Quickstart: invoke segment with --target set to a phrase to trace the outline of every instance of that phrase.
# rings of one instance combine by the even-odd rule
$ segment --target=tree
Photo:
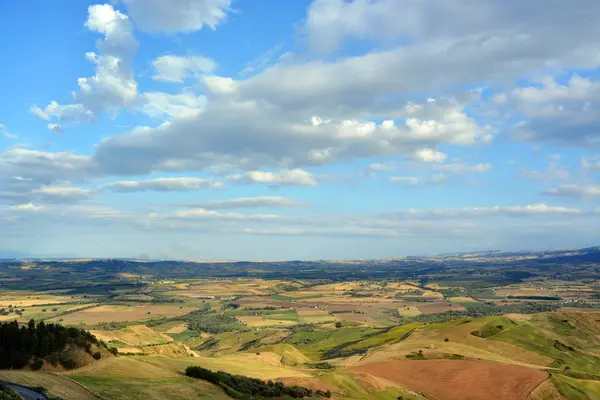
[[[342,328],[342,323],[340,322],[336,322],[335,325],[336,328]]]

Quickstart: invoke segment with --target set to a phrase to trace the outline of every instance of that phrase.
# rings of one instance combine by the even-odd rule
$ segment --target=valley
[[[159,267],[157,263],[116,260],[10,260],[0,263],[2,321],[26,324],[30,319],[79,328],[89,332],[113,353],[71,368],[46,364],[38,370],[0,370],[0,380],[32,387],[42,386],[55,398],[162,399],[232,398],[225,389],[208,381],[185,376],[185,369],[192,366],[326,393],[337,399],[596,399],[600,398],[600,252],[592,248],[551,253],[520,255],[477,254],[421,259],[337,264],[327,279],[318,268],[305,269],[297,263],[224,265],[217,271],[210,264],[175,262]]]

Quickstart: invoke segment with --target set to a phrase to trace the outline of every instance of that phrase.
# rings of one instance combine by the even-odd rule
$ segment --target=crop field
[[[130,304],[128,305],[114,305],[100,306],[68,314],[61,317],[61,323],[73,325],[92,325],[105,322],[139,321],[159,317],[173,317],[185,315],[195,309],[188,306],[160,305]]]
[[[548,378],[548,373],[522,367],[479,361],[432,360],[414,361],[402,361],[398,360],[369,364],[347,368],[352,372],[365,373],[400,384],[434,399],[459,400],[469,399],[488,400],[526,400],[534,389],[541,383]]]
[[[19,270],[19,274],[43,274],[43,289],[32,284],[22,291],[14,286],[0,289],[0,320],[24,323],[31,319],[85,327],[98,339],[115,348],[119,356],[99,360],[72,370],[57,369],[59,375],[16,370],[9,380],[44,384],[56,396],[74,398],[96,395],[104,399],[228,399],[223,390],[210,383],[183,375],[186,368],[193,365],[216,371],[330,391],[336,399],[424,400],[483,399],[526,399],[537,400],[574,398],[597,399],[600,381],[580,378],[596,376],[600,370],[600,300],[600,283],[592,278],[555,281],[543,278],[515,281],[494,269],[470,279],[453,271],[413,276],[408,279],[371,279],[366,277],[337,279],[255,278],[241,277],[199,278],[191,272],[188,277],[154,276],[145,265],[137,271],[117,270],[107,282],[87,282],[83,277],[65,286],[48,274],[48,269],[36,268]],[[17,285],[18,280],[7,280],[6,285]],[[5,279],[21,279],[6,273]],[[95,274],[103,268],[94,266]]]
[[[172,338],[164,334],[158,332],[145,325],[133,325],[122,329],[106,331],[98,330],[90,330],[97,338],[108,343],[115,342],[119,342],[128,346],[144,346],[161,344],[165,344],[174,340]]]

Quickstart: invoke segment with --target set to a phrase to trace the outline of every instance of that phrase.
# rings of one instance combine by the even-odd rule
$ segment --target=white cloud
[[[159,191],[193,191],[205,189],[222,189],[226,186],[221,182],[216,181],[211,178],[177,177],[179,178],[159,178],[151,180],[141,181],[122,181],[106,184],[101,188],[119,192]]]
[[[385,163],[374,163],[369,165],[369,169],[373,170],[374,171],[389,171],[397,169],[397,164],[393,162],[389,162]]]
[[[215,29],[217,25],[225,21],[227,15],[226,13],[230,10],[231,0],[121,0],[126,4],[128,12],[132,17],[137,27],[143,31],[152,32],[179,33],[178,32],[188,33],[200,30],[205,26]]]
[[[193,208],[195,209],[180,210],[162,217],[165,218],[174,218],[202,220],[240,221],[261,221],[276,220],[279,216],[272,214],[252,214],[230,213],[222,213],[212,210],[208,210],[200,208]]]
[[[565,215],[578,215],[583,213],[580,209],[555,206],[551,206],[542,203],[523,206],[502,206],[480,207],[470,207],[446,209],[410,209],[401,211],[393,214],[401,218],[412,217],[420,218],[418,217],[457,218],[479,217],[492,216],[529,216],[554,214]]]
[[[566,184],[555,188],[549,189],[543,193],[546,194],[555,196],[572,197],[591,198],[600,197],[600,185],[596,184]]]
[[[153,79],[158,81],[182,83],[186,80],[192,78],[196,78],[200,75],[210,73],[215,70],[217,66],[215,62],[208,58],[197,56],[182,56],[164,55],[154,60],[153,64],[155,71]]]
[[[8,131],[5,125],[1,124],[0,125],[0,131],[2,134],[2,136],[8,139],[15,140],[19,138],[18,136],[13,134]]]
[[[573,74],[565,85],[558,83],[554,77],[547,77],[540,82],[526,87],[516,89],[511,93],[512,107],[507,107],[505,111],[507,117],[520,118],[521,121],[512,127],[511,134],[513,139],[573,147],[594,148],[600,147],[600,132],[596,129],[600,122],[600,81]]]
[[[49,121],[52,119],[56,119],[60,124],[54,124],[52,123],[48,124],[48,128],[54,131],[61,124],[88,123],[92,121],[93,115],[92,111],[86,109],[84,105],[80,104],[60,105],[55,101],[51,101],[43,110],[36,105],[32,106],[30,110],[32,113],[42,119]]]
[[[42,205],[36,205],[31,203],[27,203],[25,204],[20,204],[15,206],[11,206],[9,209],[14,211],[23,212],[35,212],[42,211],[45,207]]]
[[[417,177],[407,177],[396,176],[388,178],[390,179],[388,180],[393,183],[404,183],[412,185],[416,185],[422,182],[421,178]]]
[[[132,67],[132,59],[138,47],[138,43],[133,35],[132,25],[128,16],[115,9],[109,4],[93,5],[88,8],[88,18],[85,23],[85,27],[91,31],[104,35],[104,39],[96,41],[99,54],[92,52],[85,53],[86,60],[95,65],[95,75],[90,77],[82,77],[77,79],[79,90],[72,93],[74,104],[62,105],[53,100],[44,110],[35,105],[30,108],[31,112],[41,118],[48,121],[56,119],[58,123],[52,123],[47,126],[55,133],[64,126],[75,123],[90,123],[96,113],[106,112],[115,117],[121,108],[133,105],[138,99],[138,91]]]
[[[598,170],[600,170],[600,156],[593,156],[589,157],[582,157],[581,162],[581,166],[584,172]]]
[[[177,94],[170,94],[162,92],[145,92],[143,95],[146,100],[140,111],[154,118],[164,118],[168,119],[179,118],[188,118],[196,116],[206,108],[206,98],[203,96],[199,96],[192,92],[184,92]]]
[[[305,203],[284,197],[274,196],[260,196],[258,197],[238,198],[203,202],[181,203],[174,203],[173,205],[195,208],[210,209],[226,209],[249,208],[272,208],[295,207],[302,207],[308,205]]]
[[[80,198],[84,198],[90,195],[90,190],[80,188],[72,187],[68,184],[52,185],[44,185],[39,188],[33,190],[31,193],[41,195],[44,197],[49,197],[69,199]]]
[[[62,133],[63,129],[62,125],[61,124],[57,124],[51,123],[47,125],[48,129],[54,133],[54,134],[58,134]]]
[[[201,78],[204,84],[209,91],[215,94],[231,94],[235,93],[238,89],[238,83],[231,78],[212,75],[208,75]]]
[[[316,186],[317,182],[311,173],[300,169],[292,169],[290,170],[283,170],[275,173],[271,172],[252,171],[240,174],[231,175],[227,177],[228,181],[235,184],[243,184],[260,183],[278,186]]]
[[[429,148],[423,148],[425,149],[420,149],[415,152],[415,158],[420,161],[431,163],[440,163],[445,161],[447,157],[446,155],[442,153]]]
[[[566,167],[557,163],[550,163],[546,171],[523,169],[519,171],[520,176],[530,179],[543,181],[566,180],[570,179],[571,175]]]
[[[34,183],[50,183],[57,180],[91,176],[97,173],[94,161],[90,156],[83,156],[68,152],[48,152],[31,150],[19,148],[4,150],[6,151],[0,152],[0,179],[16,176],[24,180]]]
[[[489,163],[481,163],[470,165],[464,162],[453,162],[453,163],[441,165],[436,165],[431,168],[443,171],[454,174],[480,173],[486,173],[492,169],[492,165]]]

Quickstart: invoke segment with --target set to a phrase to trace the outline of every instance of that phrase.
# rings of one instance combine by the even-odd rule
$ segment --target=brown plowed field
[[[368,364],[348,368],[349,372],[367,373],[402,385],[423,394],[429,398],[436,400],[526,400],[531,392],[549,376],[543,371],[517,366],[481,361],[459,360],[392,360],[384,362]]]

